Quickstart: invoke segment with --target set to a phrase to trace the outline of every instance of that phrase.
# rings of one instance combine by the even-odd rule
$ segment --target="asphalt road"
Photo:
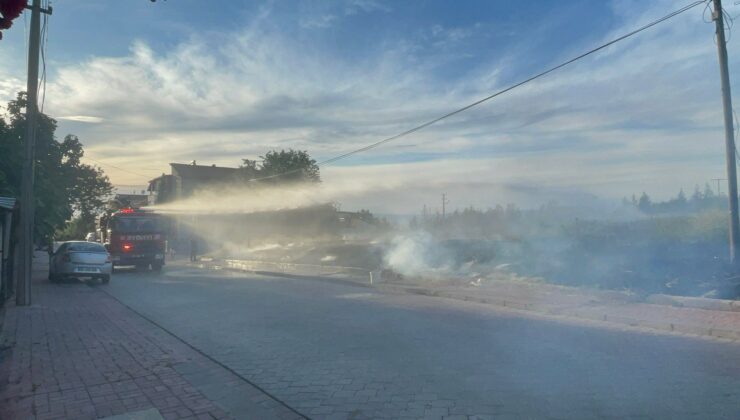
[[[483,305],[415,295],[382,294],[366,288],[320,281],[200,270],[168,265],[163,273],[116,273],[110,285],[99,287],[310,418],[585,418],[740,418],[740,345],[692,338],[610,329],[517,316]]]

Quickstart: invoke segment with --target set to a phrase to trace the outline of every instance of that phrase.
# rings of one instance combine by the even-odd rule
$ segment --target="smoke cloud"
[[[307,183],[284,185],[274,185],[253,183],[253,185],[223,186],[200,190],[188,198],[150,207],[151,209],[161,213],[180,214],[245,214],[297,209],[337,202],[342,199],[378,191],[396,189],[402,186],[402,181],[390,181],[386,180],[382,183],[377,183],[370,180],[355,180],[349,181],[338,180],[330,184],[318,183]]]

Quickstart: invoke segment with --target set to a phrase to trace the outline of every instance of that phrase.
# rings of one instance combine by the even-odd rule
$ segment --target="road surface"
[[[512,315],[484,305],[415,295],[385,294],[366,288],[321,281],[201,270],[170,264],[162,274],[129,272],[115,274],[110,285],[95,285],[309,418],[565,418],[740,418],[740,344],[580,325]]]

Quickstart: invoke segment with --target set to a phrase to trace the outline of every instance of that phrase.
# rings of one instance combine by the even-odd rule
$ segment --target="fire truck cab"
[[[162,216],[149,211],[131,208],[124,208],[100,217],[98,225],[98,237],[110,254],[114,268],[118,266],[135,266],[141,270],[150,267],[155,271],[160,271],[165,263],[166,237],[166,223]]]

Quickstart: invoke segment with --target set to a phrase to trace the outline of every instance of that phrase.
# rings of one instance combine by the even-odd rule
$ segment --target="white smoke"
[[[417,276],[430,270],[429,264],[426,259],[426,252],[428,243],[431,239],[428,234],[420,231],[409,236],[398,236],[392,239],[391,244],[385,256],[385,262],[387,266],[397,272],[406,276]]]
[[[369,180],[356,180],[334,181],[330,185],[323,183],[307,183],[283,185],[266,184],[230,185],[209,188],[200,190],[188,198],[150,207],[157,212],[175,214],[243,214],[296,209],[337,202],[341,199],[362,195],[372,191],[380,191],[401,188],[401,182],[385,182],[380,183]]]

